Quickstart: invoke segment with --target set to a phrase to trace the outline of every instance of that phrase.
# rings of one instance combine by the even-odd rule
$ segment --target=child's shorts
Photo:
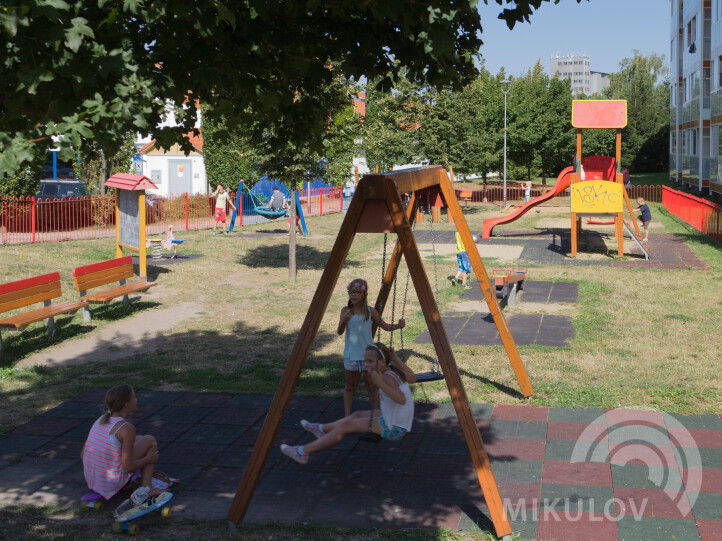
[[[644,230],[648,230],[650,222],[651,221],[643,221],[642,224]]]
[[[362,372],[366,371],[366,364],[365,360],[350,360],[344,359],[344,366],[345,370],[350,371],[355,371]]]
[[[220,208],[216,208],[215,211],[215,221],[225,221],[226,219],[226,215],[225,210]]]
[[[467,274],[471,273],[471,264],[467,252],[464,251],[457,254],[457,258],[458,266],[459,271]]]
[[[390,441],[398,441],[407,433],[406,429],[396,426],[389,430],[389,429],[383,417],[379,417],[378,421],[382,430],[381,437]]]

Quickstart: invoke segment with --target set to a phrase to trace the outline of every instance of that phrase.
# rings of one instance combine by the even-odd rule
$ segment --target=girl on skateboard
[[[105,413],[93,424],[81,453],[86,481],[90,489],[108,500],[117,493],[127,484],[134,472],[140,470],[140,488],[133,493],[131,499],[135,505],[141,504],[147,498],[159,495],[162,491],[152,486],[154,467],[158,460],[158,446],[155,438],[150,435],[136,435],[136,428],[125,419],[138,408],[134,390],[128,385],[119,385],[108,390],[105,399]]]

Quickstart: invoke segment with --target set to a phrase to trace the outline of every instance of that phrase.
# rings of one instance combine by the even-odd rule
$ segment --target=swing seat
[[[256,208],[255,211],[258,214],[268,219],[278,219],[286,216],[286,210],[275,210],[259,208]]]
[[[444,380],[444,376],[443,373],[434,371],[427,372],[416,374],[417,379],[415,383],[420,383],[436,381]]]

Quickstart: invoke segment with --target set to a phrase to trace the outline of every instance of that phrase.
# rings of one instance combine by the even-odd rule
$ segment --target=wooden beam
[[[481,290],[493,318],[523,394],[526,398],[533,394],[533,389],[503,313],[499,306],[494,287],[491,283],[467,223],[452,186],[445,173],[439,173],[439,183],[447,204],[447,211],[452,213],[454,221],[468,255]]]
[[[390,210],[399,239],[418,297],[457,415],[497,534],[500,537],[511,535],[511,529],[495,479],[476,423],[472,414],[461,378],[439,312],[432,289],[425,272],[414,236],[408,223],[399,194],[391,183],[387,183],[385,187]]]
[[[363,186],[364,199],[384,199],[385,189],[385,182],[390,179],[395,186],[398,193],[405,193],[414,192],[437,184],[437,174],[439,170],[444,171],[441,166],[423,166],[423,167],[407,169],[401,171],[397,171],[365,175],[362,182]]]
[[[364,203],[362,195],[358,191],[353,197],[332,250],[298,337],[251,456],[246,467],[227,517],[230,522],[236,524],[243,519],[261,474],[279,427],[284,417],[314,339],[317,333],[351,245],[355,235],[356,225],[360,217]]]

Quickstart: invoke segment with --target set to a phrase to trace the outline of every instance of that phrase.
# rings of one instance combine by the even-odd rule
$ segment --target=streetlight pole
[[[511,80],[505,79],[500,82],[500,88],[504,95],[504,152],[503,175],[503,208],[506,208],[507,204],[507,94],[510,90]]]

